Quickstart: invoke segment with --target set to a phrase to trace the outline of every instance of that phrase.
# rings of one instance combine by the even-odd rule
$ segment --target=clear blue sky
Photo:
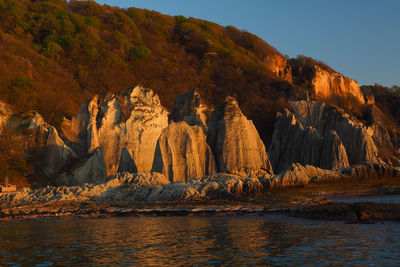
[[[296,0],[130,0],[97,0],[101,4],[107,4],[112,6],[144,8],[171,15],[181,15],[213,21],[224,26],[232,25],[240,29],[244,29],[259,36],[284,54],[294,57],[301,54],[323,61],[338,71],[358,81],[361,85],[379,83],[387,86],[400,85],[400,0]]]

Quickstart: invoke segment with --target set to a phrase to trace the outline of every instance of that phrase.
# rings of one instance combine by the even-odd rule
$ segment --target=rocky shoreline
[[[0,205],[0,220],[71,217],[86,218],[127,217],[152,216],[166,217],[171,216],[251,216],[282,215],[308,219],[344,221],[350,223],[373,223],[377,221],[400,221],[400,204],[364,202],[360,203],[343,203],[335,202],[325,197],[300,196],[295,197],[284,194],[269,193],[265,195],[254,198],[239,197],[235,200],[188,201],[171,201],[150,203],[133,201],[108,202],[96,201],[72,201],[64,200],[52,201],[47,203],[10,206],[6,204]],[[400,189],[388,191],[382,195],[394,194],[399,195]],[[335,195],[348,196],[354,196],[354,194],[340,192]],[[384,193],[370,189],[369,194]],[[362,192],[364,196],[368,192]]]

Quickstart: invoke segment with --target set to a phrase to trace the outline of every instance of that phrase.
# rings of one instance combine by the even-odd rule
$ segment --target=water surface
[[[318,221],[288,218],[284,216],[248,216],[246,217],[143,217],[92,219],[64,218],[58,219],[42,219],[0,222],[0,265],[14,265],[45,266],[57,265],[80,266],[98,266],[124,264],[132,264],[152,266],[183,265],[246,265],[250,264],[263,265],[335,265],[339,266],[352,264],[361,265],[400,265],[400,224],[392,222],[369,224],[348,224],[336,221]]]
[[[392,195],[375,195],[355,196],[344,196],[330,197],[329,199],[335,202],[342,203],[351,203],[349,204],[364,202],[384,203],[399,204],[400,204],[400,195],[394,194]]]

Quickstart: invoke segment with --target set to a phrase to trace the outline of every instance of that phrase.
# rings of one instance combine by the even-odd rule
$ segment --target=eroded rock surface
[[[163,129],[168,126],[168,112],[161,104],[157,95],[151,90],[137,86],[122,93],[101,99],[97,97],[92,98],[89,102],[84,104],[79,112],[70,124],[72,129],[65,135],[71,140],[79,140],[80,151],[84,153],[89,153],[98,148],[102,149],[108,174],[116,173],[119,170],[135,170],[139,172],[147,172],[151,171],[157,141]]]
[[[104,181],[107,176],[107,172],[102,150],[98,148],[88,155],[86,158],[82,159],[74,164],[70,164],[68,170],[57,177],[54,182],[58,185],[80,185],[86,183],[93,183],[97,182]]]
[[[153,170],[162,173],[172,181],[185,181],[188,179],[196,177],[202,177],[216,172],[215,162],[213,154],[207,142],[207,138],[202,127],[198,126],[191,126],[183,121],[177,123],[173,122],[165,129],[162,132],[157,145],[157,149],[154,161]]]
[[[70,186],[48,187],[36,190],[24,189],[18,192],[0,194],[0,204],[8,206],[17,206],[48,203],[59,201],[76,201],[115,202],[138,201],[150,202],[161,201],[175,201],[225,199],[230,200],[239,198],[243,196],[254,196],[278,189],[294,186],[303,186],[311,183],[332,182],[344,183],[348,180],[380,179],[385,176],[392,177],[400,177],[400,169],[380,164],[359,165],[337,170],[324,170],[311,166],[303,166],[297,163],[293,169],[274,176],[266,175],[253,178],[246,178],[231,174],[218,173],[200,178],[189,179],[186,183],[180,182],[170,182],[167,177],[159,173],[120,173],[110,176],[107,180],[78,186]]]
[[[251,170],[264,170],[272,173],[272,169],[263,143],[252,121],[248,120],[244,115],[240,109],[237,100],[231,97],[227,97],[224,103],[215,109],[208,122],[208,141],[214,152],[216,159],[218,171],[223,172],[227,172],[246,175]]]
[[[332,106],[318,102],[296,101],[290,102],[294,112],[293,114],[287,110],[282,113],[278,114],[278,120],[275,127],[269,155],[275,171],[281,171],[289,167],[291,163],[295,163],[310,164],[319,167],[329,169],[343,168],[351,164],[358,164],[366,162],[379,162],[377,149],[372,137],[373,135],[373,130],[365,126],[355,118],[348,115]]]
[[[323,99],[327,99],[333,96],[343,98],[354,97],[359,103],[364,104],[365,102],[364,97],[357,82],[338,73],[325,70],[318,66],[314,66],[315,70],[315,75],[312,81],[312,84],[314,88],[315,94],[318,100]]]
[[[207,120],[210,115],[213,109],[203,103],[200,95],[197,90],[192,90],[184,94],[177,96],[175,100],[175,104],[173,109],[171,115],[172,120],[176,122],[184,121],[193,127],[194,125],[201,126],[207,132]]]

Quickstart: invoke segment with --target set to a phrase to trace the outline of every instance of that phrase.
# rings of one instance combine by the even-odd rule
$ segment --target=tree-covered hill
[[[119,91],[137,83],[156,90],[165,106],[171,109],[176,95],[194,88],[198,88],[207,102],[212,104],[219,102],[227,95],[237,96],[246,114],[257,121],[272,121],[279,106],[284,104],[279,87],[280,80],[271,68],[272,61],[278,59],[285,60],[278,51],[256,36],[231,26],[223,27],[208,21],[180,16],[172,17],[152,11],[134,8],[122,9],[106,5],[102,6],[92,1],[41,0],[37,1],[0,0],[0,45],[2,52],[0,56],[0,98],[13,105],[17,111],[37,110],[48,120],[56,125],[60,123],[62,115],[71,116],[76,112],[80,103],[95,93],[106,93]],[[266,105],[271,112],[265,112]],[[263,107],[264,111],[260,118],[260,112]]]

